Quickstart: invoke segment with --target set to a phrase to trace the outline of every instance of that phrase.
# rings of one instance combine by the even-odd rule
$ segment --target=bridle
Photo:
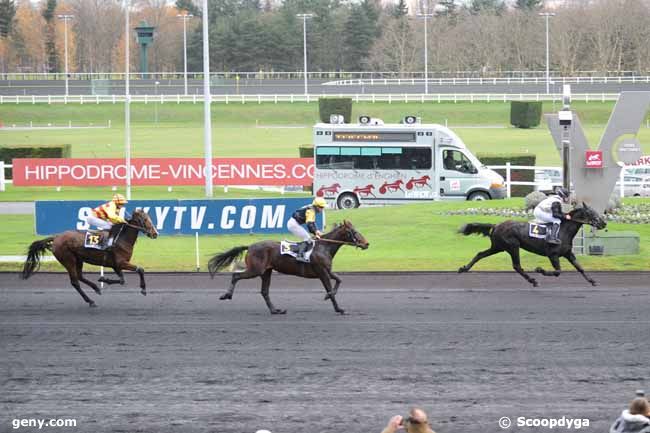
[[[344,241],[322,238],[316,240],[318,241],[346,245],[355,246],[353,247],[361,248],[361,244],[360,244],[357,236],[357,232],[353,229],[346,227],[345,229],[347,234],[352,240],[352,242],[348,241]]]
[[[126,222],[125,225],[132,228],[137,230],[140,232],[144,233],[145,235],[149,235],[147,228],[141,225],[132,224],[131,222]],[[132,220],[135,218],[133,217],[130,219]]]

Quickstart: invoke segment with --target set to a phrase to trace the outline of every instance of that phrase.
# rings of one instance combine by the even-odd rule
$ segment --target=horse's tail
[[[464,225],[459,229],[459,233],[466,235],[477,234],[481,234],[484,236],[490,236],[495,226],[494,224],[478,223],[470,223]]]
[[[44,239],[33,242],[29,247],[26,261],[25,261],[21,275],[21,279],[28,279],[40,266],[40,260],[43,254],[47,250],[51,251],[52,243],[55,237],[49,237]]]
[[[223,253],[216,255],[209,260],[208,267],[211,277],[214,277],[215,273],[224,268],[230,265],[237,259],[247,250],[248,250],[248,246],[239,246],[231,249]]]

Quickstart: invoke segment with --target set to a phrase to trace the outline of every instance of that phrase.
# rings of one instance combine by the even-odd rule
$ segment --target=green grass
[[[560,165],[560,159],[546,126],[524,130],[508,126],[510,104],[494,103],[408,103],[358,103],[353,105],[353,118],[365,113],[389,122],[397,122],[406,114],[419,115],[425,123],[448,123],[466,143],[473,153],[529,153],[537,155],[537,165]],[[266,104],[221,104],[213,104],[213,156],[218,157],[298,157],[298,146],[312,143],[311,126],[318,120],[317,104],[296,103]],[[5,126],[29,124],[30,120],[36,125],[58,124],[65,125],[71,120],[75,125],[84,124],[105,125],[111,119],[112,128],[18,131],[0,130],[0,146],[72,144],[72,157],[79,158],[124,157],[123,104],[70,104],[66,105],[28,104],[2,104],[0,108],[0,120]],[[157,104],[132,104],[132,157],[203,157],[203,108],[201,104],[181,104],[169,103],[157,105],[159,122],[154,123],[154,110]],[[614,104],[594,102],[588,104],[579,102],[571,105],[579,114],[591,145],[597,146]],[[22,188],[22,193],[0,193],[0,201],[13,200],[54,199],[66,197],[62,194],[49,194],[47,189]],[[638,136],[645,154],[650,153],[650,129],[642,128]],[[141,188],[135,198],[159,198],[161,189]],[[178,189],[184,198],[202,197],[202,189]],[[543,111],[552,112],[559,110],[559,105],[546,103]],[[70,194],[74,197],[89,198],[83,192]]]
[[[444,211],[473,207],[519,207],[522,203],[521,198],[494,202],[472,203],[444,202],[384,207],[373,207],[344,211],[329,211],[326,218],[331,223],[349,218],[370,243],[370,248],[365,251],[347,247],[342,248],[336,258],[334,267],[335,271],[402,271],[455,270],[470,260],[475,253],[490,246],[487,238],[477,236],[463,237],[456,232],[462,224],[469,222],[500,222],[505,218],[478,216],[451,216],[441,215]],[[155,240],[141,237],[136,246],[133,262],[150,271],[190,271],[195,269],[194,236],[163,236]],[[640,254],[632,256],[580,257],[580,261],[587,270],[646,270],[650,257],[650,225],[611,224],[607,230],[614,231],[631,230],[639,233],[642,241]],[[0,247],[0,255],[23,255],[31,242],[42,237],[33,234],[34,224],[32,216],[0,216],[0,237],[3,241]],[[201,268],[205,271],[207,261],[211,255],[238,245],[247,245],[262,239],[283,239],[291,235],[278,234],[273,236],[265,235],[200,236]],[[510,257],[500,253],[476,264],[475,270],[511,270]],[[525,268],[530,270],[537,266],[549,267],[548,260],[523,251],[521,260]],[[0,264],[0,270],[18,270],[18,264]],[[44,269],[62,270],[58,264],[45,263]],[[571,266],[562,260],[563,269],[568,270]]]

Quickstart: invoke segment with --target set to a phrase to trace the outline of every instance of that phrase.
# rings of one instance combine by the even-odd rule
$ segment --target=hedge
[[[511,101],[510,118],[510,124],[518,128],[530,128],[538,126],[541,122],[542,108],[542,101]]]
[[[350,123],[352,112],[352,98],[319,98],[319,114],[321,122],[326,123],[330,123],[330,115],[334,114],[343,115],[345,123]]]
[[[495,165],[505,165],[509,161],[511,165],[530,166],[536,166],[536,155],[526,154],[476,154],[477,158],[484,164],[488,166]],[[534,182],[535,174],[535,170],[511,169],[511,181],[517,181]],[[521,185],[513,185],[511,188],[511,195],[514,197],[524,197],[535,189],[533,186]],[[506,179],[506,169],[497,169],[496,171]]]
[[[11,164],[13,159],[18,158],[71,158],[71,145],[67,144],[63,145],[43,146],[30,146],[0,147],[0,159],[6,164]],[[11,179],[11,169],[7,168],[5,170],[5,179]]]

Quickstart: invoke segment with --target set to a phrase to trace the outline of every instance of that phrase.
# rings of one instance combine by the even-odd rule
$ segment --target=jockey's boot
[[[549,231],[547,235],[547,240],[546,238],[547,243],[553,245],[557,245],[561,244],[561,242],[559,236],[560,228],[560,224],[558,223],[554,223],[549,225]]]
[[[298,250],[296,258],[299,261],[306,261],[305,254],[309,249],[311,242],[309,241],[302,241],[304,242],[300,242],[298,246]]]

